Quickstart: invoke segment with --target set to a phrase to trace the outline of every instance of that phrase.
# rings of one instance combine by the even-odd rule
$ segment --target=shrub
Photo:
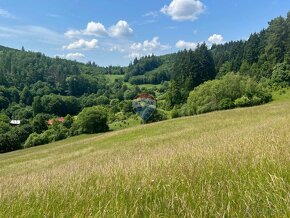
[[[87,133],[91,134],[95,133],[104,132],[108,131],[109,128],[107,124],[108,118],[108,114],[105,108],[98,106],[96,107],[92,107],[83,109],[83,110],[78,116],[78,118],[76,122],[79,128],[81,134],[82,133]]]
[[[191,114],[198,114],[213,111],[215,110],[228,109],[236,107],[242,107],[246,106],[257,105],[268,102],[272,99],[272,97],[269,91],[261,85],[260,85],[251,78],[246,76],[242,76],[238,74],[230,73],[225,76],[217,80],[208,81],[197,87],[190,93],[187,103],[188,113]]]
[[[234,107],[234,104],[230,98],[223,98],[225,99],[221,99],[221,100],[218,104],[218,109],[222,110],[223,109],[230,109]]]
[[[273,84],[275,85],[279,85],[280,86],[285,87],[290,85],[290,64],[289,64],[285,62],[284,63],[280,63],[278,64],[274,67],[271,79]]]
[[[168,119],[167,114],[166,115],[165,111],[159,109],[158,108],[146,122],[147,123],[157,122],[160,121]]]
[[[179,116],[179,115],[178,111],[176,107],[175,106],[172,110],[170,116],[171,114],[171,118],[178,118]]]
[[[7,123],[3,122],[0,120],[0,134],[4,134],[9,131],[11,130],[11,126]]]
[[[47,123],[50,116],[45,114],[37,114],[34,118],[32,124],[33,124],[33,128],[34,132],[39,133],[39,134],[46,130],[47,130],[48,126],[48,123]]]
[[[72,116],[71,115],[67,115],[64,119],[63,126],[69,129],[69,127],[70,129],[74,121]]]
[[[262,103],[262,99],[259,97],[255,95],[254,95],[252,99],[252,105],[258,105]]]
[[[236,99],[234,103],[236,105],[234,106],[241,107],[250,106],[251,102],[251,101],[247,96],[243,96],[240,98]]]
[[[11,122],[10,121],[10,119],[6,114],[2,113],[0,115],[0,122],[7,123]]]
[[[3,153],[20,149],[21,147],[21,142],[20,142],[18,137],[17,134],[11,131],[4,134],[0,134],[0,153]]]
[[[61,125],[58,125],[57,128],[51,128],[40,134],[34,133],[31,134],[27,139],[24,145],[24,148],[26,148],[40,145],[47,144],[52,142],[61,140],[67,138],[69,135],[69,130]]]
[[[21,123],[21,125],[17,127],[12,128],[12,130],[10,130],[16,134],[18,138],[21,143],[25,142],[25,141],[33,131],[33,126],[29,124],[25,124]]]
[[[24,148],[28,148],[39,144],[36,143],[39,141],[37,141],[39,134],[35,133],[32,133],[27,139],[24,145]]]

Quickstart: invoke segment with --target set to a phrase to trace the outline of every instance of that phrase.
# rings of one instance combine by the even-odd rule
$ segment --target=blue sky
[[[179,49],[190,48],[194,49],[198,43],[205,41],[209,46],[213,43],[223,43],[227,41],[242,39],[247,39],[251,33],[259,31],[267,26],[267,22],[278,16],[286,16],[290,8],[290,1],[284,0],[182,0],[119,0],[10,0],[0,0],[0,45],[21,49],[23,45],[26,50],[39,51],[49,56],[58,56],[69,59],[75,59],[82,62],[93,61],[100,66],[117,65],[127,65],[133,58],[149,54],[161,55],[178,51]]]

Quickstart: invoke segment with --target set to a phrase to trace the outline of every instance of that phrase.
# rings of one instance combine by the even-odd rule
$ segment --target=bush
[[[50,115],[44,114],[37,114],[34,118],[32,124],[33,124],[33,128],[34,132],[38,133],[39,134],[48,129],[48,122]]]
[[[259,97],[255,95],[254,97],[253,95],[252,101],[252,105],[258,105],[262,103],[262,99]]]
[[[0,134],[4,134],[9,131],[11,130],[11,126],[7,123],[5,123],[0,120]]]
[[[40,134],[34,133],[31,134],[27,139],[24,145],[24,148],[27,148],[40,145],[47,144],[52,142],[61,140],[67,138],[69,135],[69,130],[61,125],[57,125],[59,126],[56,128],[51,128]]]
[[[221,99],[221,100],[218,104],[218,108],[219,110],[226,109],[230,109],[234,107],[234,103],[232,102],[230,98],[223,98],[225,99]]]
[[[167,114],[166,115],[165,111],[159,109],[158,108],[146,122],[147,123],[149,123],[161,121],[168,119]]]
[[[241,107],[250,106],[251,102],[251,101],[247,96],[243,96],[240,98],[236,99],[234,103],[236,105],[234,106]]]
[[[0,116],[0,122],[7,123],[11,122],[10,121],[10,118],[5,114],[1,113]]]
[[[170,114],[172,119],[180,117],[179,116],[179,114],[177,109],[175,108],[177,107],[174,107],[171,112],[171,114]]]
[[[71,115],[67,115],[64,119],[63,126],[69,129],[71,128],[74,121],[73,117]]]
[[[119,103],[119,107],[123,113],[130,113],[134,112],[134,110],[132,104],[132,100],[125,100]]]
[[[180,107],[174,106],[174,108],[172,110],[170,116],[171,114],[171,118],[176,118],[185,116],[189,116],[190,114],[188,110],[188,108],[187,104],[183,104],[183,105],[178,106]]]
[[[231,73],[217,80],[208,81],[197,87],[190,93],[187,103],[188,113],[191,114],[197,114],[204,113],[216,110],[227,109],[238,107],[242,107],[246,106],[257,105],[268,102],[273,98],[270,93],[267,89],[260,85],[251,78],[246,76],[242,76],[238,74]]]
[[[32,133],[27,139],[24,145],[24,148],[27,148],[43,144],[42,140],[40,138],[40,134],[34,133]]]
[[[278,64],[274,67],[271,79],[273,84],[277,86],[278,85],[282,87],[286,87],[290,85],[290,64],[289,64],[285,62],[284,63],[280,63]]]
[[[21,124],[20,126],[12,128],[12,130],[10,130],[16,134],[18,138],[21,143],[24,143],[29,136],[33,131],[33,126],[29,124]]]
[[[33,117],[33,112],[31,107],[28,106],[24,108],[21,108],[17,110],[13,113],[13,116],[18,119],[29,119]]]
[[[22,148],[21,146],[21,142],[20,142],[18,137],[17,134],[11,131],[4,134],[0,134],[0,153],[3,153],[20,149]]]
[[[96,107],[92,107],[83,109],[83,110],[78,116],[78,120],[77,118],[76,124],[79,128],[79,132],[82,133],[87,133],[92,134],[94,133],[105,132],[109,130],[109,128],[107,124],[108,120],[108,113],[105,108],[98,106]]]

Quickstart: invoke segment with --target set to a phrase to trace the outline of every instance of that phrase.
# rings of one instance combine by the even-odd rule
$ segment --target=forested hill
[[[287,17],[278,17],[269,22],[269,26],[257,33],[252,33],[247,40],[232,41],[217,45],[214,44],[210,49],[214,62],[217,76],[220,77],[230,72],[237,72],[254,77],[259,80],[262,78],[270,78],[276,64],[285,62],[290,63],[290,12],[288,12]],[[148,56],[138,59],[136,58],[128,67],[121,72],[125,72],[125,80],[132,84],[157,84],[171,79],[173,72],[173,66],[179,55],[175,54],[171,54],[158,57],[154,56]]]
[[[170,54],[162,56],[157,56],[151,55],[136,59],[126,67],[111,66],[107,67],[100,67],[95,64],[90,62],[84,64],[58,58],[50,58],[40,53],[28,52],[21,50],[12,49],[0,46],[0,85],[9,86],[15,86],[21,89],[28,84],[28,86],[38,81],[46,82],[57,87],[62,94],[66,90],[65,81],[69,76],[84,74],[94,75],[101,74],[118,74],[125,75],[124,81],[134,85],[145,84],[159,84],[172,78],[173,66],[176,60],[176,54]],[[278,63],[289,62],[290,56],[290,41],[289,37],[290,33],[290,11],[286,18],[282,17],[276,18],[269,22],[269,26],[257,33],[251,34],[248,40],[232,41],[218,45],[214,45],[210,48],[213,58],[217,75],[219,77],[230,72],[238,72],[260,79],[264,77],[270,78],[274,67]]]
[[[98,66],[93,63],[84,64],[73,61],[57,58],[51,58],[44,55],[38,52],[28,52],[24,51],[24,48],[21,50],[12,49],[1,46],[0,49],[0,85],[8,87],[14,86],[22,90],[25,86],[29,86],[39,81],[45,82],[55,87],[62,93],[66,90],[65,84],[68,77],[72,76],[76,76],[82,74],[87,74],[94,75],[103,73],[106,69]]]
[[[1,53],[7,51],[17,51],[17,49],[9,48],[10,47],[5,47],[0,45],[0,51]]]
[[[252,76],[260,79],[263,77],[269,78],[276,64],[285,62],[286,63],[290,63],[290,12],[287,13],[287,18],[281,17],[276,18],[269,22],[269,26],[258,33],[252,33],[247,41],[241,41],[229,42],[222,45],[213,45],[211,49],[218,75],[221,76],[231,71],[238,72]]]

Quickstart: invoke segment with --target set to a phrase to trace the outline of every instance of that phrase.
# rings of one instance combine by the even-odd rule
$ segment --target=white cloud
[[[80,37],[85,35],[102,36],[106,36],[108,33],[105,27],[102,23],[98,22],[97,23],[92,21],[88,23],[86,29],[80,30],[71,29],[64,33],[64,35],[68,38],[73,38]]]
[[[158,12],[154,11],[151,11],[143,15],[143,17],[154,17],[154,18],[158,16]]]
[[[17,18],[9,12],[5,10],[0,8],[0,17],[8,18],[13,19]]]
[[[120,38],[118,37],[125,37],[130,35],[133,34],[133,30],[126,21],[122,20],[120,20],[114,25],[109,28],[107,28],[101,23],[92,21],[88,23],[86,29],[81,30],[71,29],[64,33],[64,35],[68,38],[76,38],[78,37],[91,35],[100,37],[107,36]]]
[[[92,35],[103,36],[107,35],[107,31],[105,27],[102,23],[98,22],[97,23],[92,21],[88,23],[86,29],[84,30],[84,34],[88,35]]]
[[[129,25],[127,22],[128,21],[126,21],[122,20],[118,21],[116,25],[111,26],[109,32],[110,32],[110,36],[115,37],[123,37],[128,36],[133,34],[133,30]]]
[[[137,52],[131,52],[127,57],[131,59],[138,58],[142,57],[142,54]]]
[[[221,44],[225,42],[223,36],[219,34],[214,34],[208,38],[208,41],[213,44]]]
[[[143,50],[146,51],[153,51],[158,49],[159,50],[163,50],[168,49],[169,46],[165,45],[163,45],[159,42],[159,38],[158,37],[154,37],[151,41],[147,40],[146,39],[143,43]]]
[[[169,16],[174,20],[181,21],[185,20],[189,20],[193,21],[197,19],[199,14],[201,14],[205,9],[205,5],[199,0],[172,0],[172,1],[169,5],[165,5],[160,11],[165,14]]]
[[[76,49],[82,49],[86,50],[93,49],[98,47],[98,40],[96,39],[92,39],[91,41],[87,41],[83,39],[81,39],[79,40],[74,42],[66,46],[63,46],[63,49],[71,50]]]
[[[81,53],[77,53],[79,52],[75,53],[69,53],[65,55],[56,55],[56,57],[58,57],[71,60],[75,60],[80,59],[85,57],[85,55]]]
[[[84,54],[80,53],[70,53],[66,55],[66,58],[71,59],[76,59],[83,58],[86,56]]]
[[[82,32],[78,30],[76,30],[70,29],[72,30],[68,30],[68,31],[64,33],[65,37],[70,38],[72,38],[82,35]]]
[[[125,58],[133,59],[135,58],[139,58],[146,55],[158,54],[156,55],[164,54],[166,50],[170,49],[171,48],[169,45],[165,45],[160,42],[159,37],[154,37],[150,40],[146,40],[142,42],[134,42],[124,41],[124,43],[120,44],[113,44],[111,45],[109,50],[112,51],[117,51],[123,53]]]
[[[146,40],[143,42],[138,42],[132,43],[126,51],[129,54],[125,57],[127,57],[131,59],[135,58],[139,58],[146,55],[151,55],[154,53],[159,53],[163,51],[172,48],[168,45],[164,45],[160,43],[159,38],[160,37],[155,37],[151,40]]]
[[[176,43],[176,47],[180,49],[193,49],[191,50],[197,49],[195,48],[199,45],[196,43],[192,42],[188,42],[181,40],[180,40]]]
[[[134,51],[152,52],[155,51],[161,50],[165,50],[170,48],[170,46],[166,45],[162,45],[159,41],[159,37],[155,37],[151,40],[146,40],[142,43],[135,43],[131,44],[130,49]]]
[[[130,47],[130,49],[135,50],[142,50],[143,48],[143,44],[141,43],[133,43]]]
[[[111,48],[110,46],[109,51],[113,52],[118,51],[119,52],[123,52],[121,53],[125,52],[125,48],[124,50],[120,45],[111,45]]]

